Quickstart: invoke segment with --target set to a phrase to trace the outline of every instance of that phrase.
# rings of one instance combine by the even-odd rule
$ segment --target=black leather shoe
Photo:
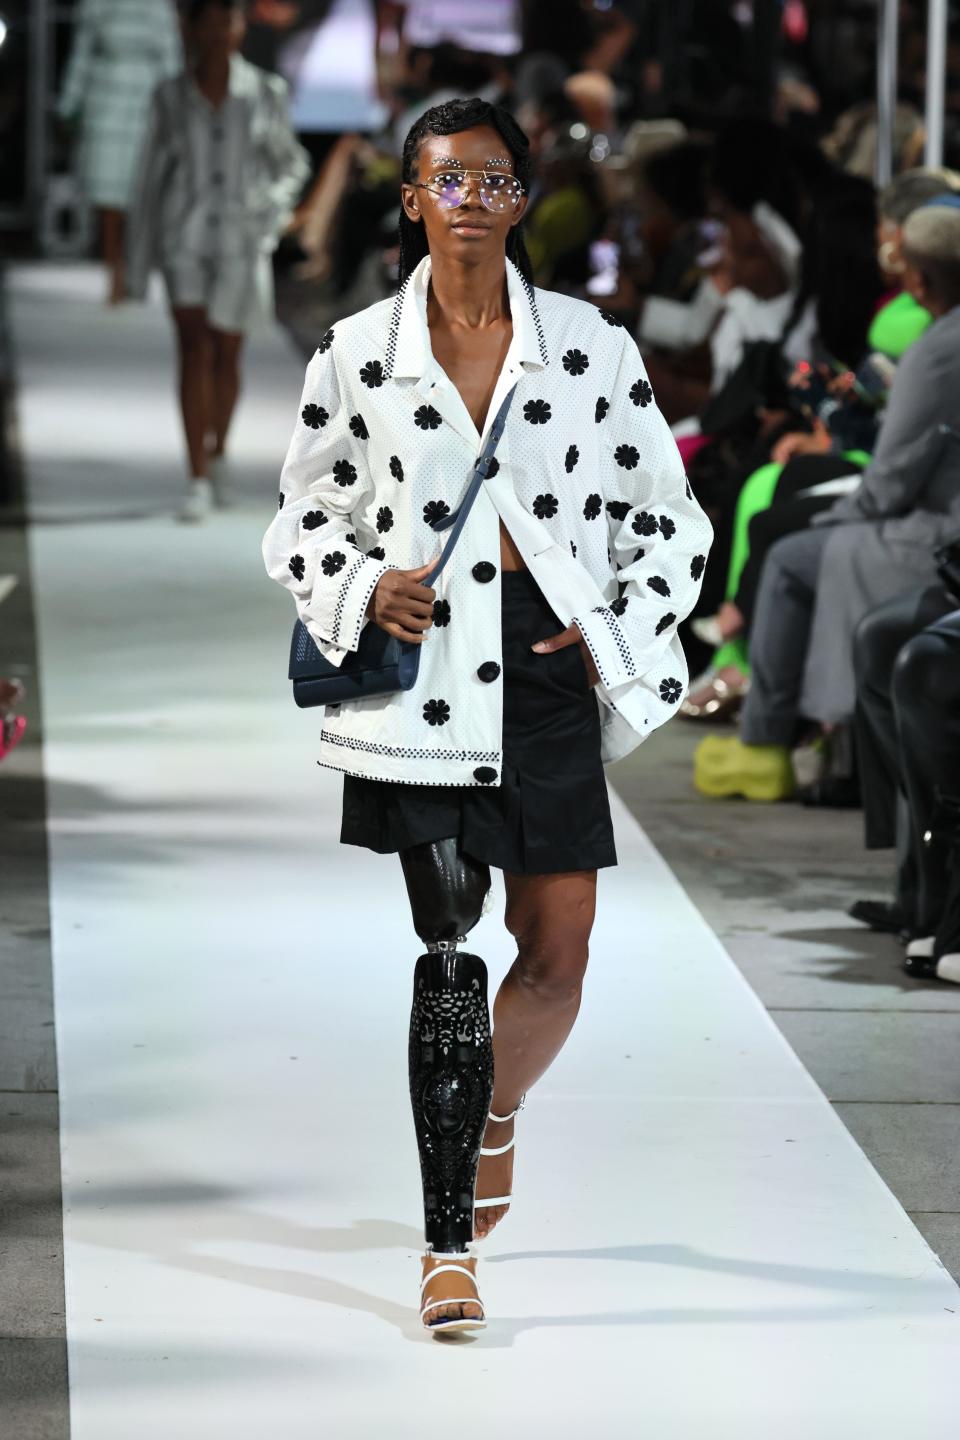
[[[875,931],[897,934],[909,929],[909,921],[902,909],[896,902],[887,902],[865,899],[858,900],[851,905],[847,912],[850,917]]]

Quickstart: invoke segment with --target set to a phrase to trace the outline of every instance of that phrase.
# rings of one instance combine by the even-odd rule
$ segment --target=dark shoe
[[[848,915],[855,920],[878,932],[898,934],[909,928],[909,922],[901,907],[895,903],[867,899],[854,902],[847,911]]]

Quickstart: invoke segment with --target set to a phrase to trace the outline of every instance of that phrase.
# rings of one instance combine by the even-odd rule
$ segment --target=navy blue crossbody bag
[[[357,651],[346,653],[341,666],[335,666],[322,655],[302,621],[298,620],[294,628],[290,652],[289,672],[295,703],[302,708],[364,699],[413,687],[418,675],[421,645],[398,640],[371,620],[362,631]],[[515,384],[507,394],[495,418],[485,447],[475,466],[466,494],[457,510],[431,524],[438,533],[450,529],[451,533],[439,561],[423,582],[428,588],[432,586],[451,557],[467,518],[483,482],[488,476],[514,394]]]

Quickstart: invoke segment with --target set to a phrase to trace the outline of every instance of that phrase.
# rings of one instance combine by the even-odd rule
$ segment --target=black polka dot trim
[[[614,602],[610,606],[594,607],[593,613],[602,617],[609,630],[617,648],[618,653],[624,665],[628,678],[634,678],[637,672],[630,646],[616,616],[623,611],[615,611],[613,605],[618,602]]]
[[[385,755],[401,759],[499,763],[501,758],[499,752],[486,752],[459,750],[432,749],[386,745],[339,735],[323,730],[322,739],[329,744],[365,753]]]

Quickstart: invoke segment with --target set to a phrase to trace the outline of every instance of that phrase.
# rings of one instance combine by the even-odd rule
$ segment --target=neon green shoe
[[[694,785],[700,793],[713,798],[743,797],[752,801],[772,802],[791,798],[795,784],[789,749],[785,746],[771,745],[746,745],[737,737],[708,736],[700,743],[694,753]]]

